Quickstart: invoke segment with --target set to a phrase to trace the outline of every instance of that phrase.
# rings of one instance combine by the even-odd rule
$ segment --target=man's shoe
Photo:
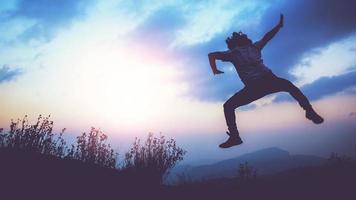
[[[220,148],[228,148],[233,146],[242,144],[243,142],[240,137],[239,135],[235,134],[231,134],[228,132],[226,133],[230,136],[227,141],[219,145]]]
[[[319,124],[323,123],[323,121],[325,120],[312,109],[310,109],[306,111],[306,118],[312,121],[314,122],[312,123]]]

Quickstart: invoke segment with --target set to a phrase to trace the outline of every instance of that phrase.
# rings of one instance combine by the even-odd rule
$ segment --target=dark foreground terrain
[[[149,179],[144,172],[103,168],[96,165],[85,164],[77,160],[64,159],[33,153],[4,149],[0,149],[0,199],[127,199],[342,199],[356,199],[356,164],[354,160],[335,156],[323,165],[299,168],[294,169],[267,176],[253,176],[249,175],[232,178],[215,179],[204,181],[194,182],[184,181],[175,186],[159,185]]]

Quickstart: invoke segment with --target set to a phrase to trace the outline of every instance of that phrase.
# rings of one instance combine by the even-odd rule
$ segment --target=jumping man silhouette
[[[318,115],[312,107],[309,101],[305,96],[294,84],[287,80],[276,76],[268,67],[264,65],[261,55],[261,51],[264,47],[276,34],[284,25],[284,16],[281,14],[279,23],[260,40],[254,43],[243,32],[233,32],[231,36],[226,39],[226,43],[229,50],[221,52],[213,52],[208,54],[209,62],[214,75],[220,74],[224,73],[216,68],[216,60],[220,60],[226,62],[231,62],[235,67],[240,78],[246,87],[239,91],[224,103],[224,111],[229,137],[227,141],[219,145],[222,148],[228,148],[232,146],[242,144],[242,142],[237,129],[235,115],[235,109],[241,106],[246,105],[267,95],[278,92],[288,92],[299,104],[306,112],[306,118],[312,121],[316,124],[320,124],[324,121],[322,117]]]

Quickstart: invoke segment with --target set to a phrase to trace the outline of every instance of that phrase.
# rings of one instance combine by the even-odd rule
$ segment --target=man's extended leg
[[[227,148],[236,145],[241,144],[242,142],[241,138],[239,136],[239,132],[238,132],[236,124],[235,109],[239,107],[250,103],[259,98],[263,96],[258,93],[254,90],[248,87],[245,87],[234,95],[224,103],[224,111],[226,122],[229,132],[228,131],[229,136],[230,136],[228,140],[220,145],[221,148]]]
[[[300,105],[306,112],[306,118],[313,121],[315,124],[319,124],[323,122],[324,121],[322,117],[318,115],[312,107],[308,99],[307,98],[294,84],[287,80],[282,78],[277,78],[273,85],[278,90],[288,92],[293,98],[297,100]]]

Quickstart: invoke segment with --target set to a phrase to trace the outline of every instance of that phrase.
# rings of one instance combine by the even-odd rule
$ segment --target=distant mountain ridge
[[[229,178],[236,177],[238,173],[238,169],[240,164],[247,162],[256,169],[258,175],[268,175],[273,174],[287,170],[293,168],[308,166],[315,166],[323,163],[327,160],[321,157],[310,155],[291,155],[288,151],[275,147],[271,147],[242,155],[231,159],[228,159],[211,164],[207,165],[195,166],[179,166],[172,171],[172,174],[169,178],[169,180],[174,180],[176,175],[173,174],[182,174],[192,180],[204,180],[218,178]]]

